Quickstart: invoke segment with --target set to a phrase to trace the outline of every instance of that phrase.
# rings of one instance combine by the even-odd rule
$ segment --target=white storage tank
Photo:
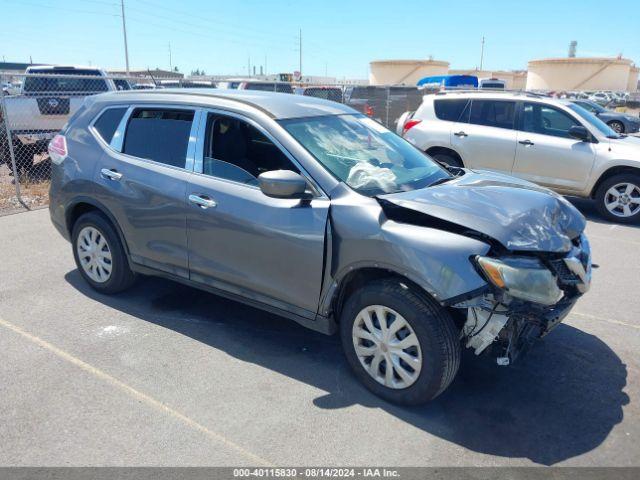
[[[449,68],[449,62],[434,60],[379,60],[370,62],[370,72],[369,81],[371,85],[416,85],[419,79],[429,76],[447,75]]]
[[[632,61],[624,58],[608,58],[604,57],[590,58],[568,57],[537,60],[529,61],[526,88],[532,90],[566,91],[581,90],[609,90],[622,91],[627,89],[628,85]]]

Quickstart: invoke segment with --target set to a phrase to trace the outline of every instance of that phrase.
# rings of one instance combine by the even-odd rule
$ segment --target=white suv
[[[502,172],[546,186],[562,194],[595,199],[598,210],[607,219],[624,223],[631,223],[640,219],[640,139],[618,134],[592,114],[570,101],[558,100],[527,93],[508,93],[442,92],[423,96],[423,102],[417,111],[404,113],[398,121],[397,132],[417,147],[442,163],[454,166]]]

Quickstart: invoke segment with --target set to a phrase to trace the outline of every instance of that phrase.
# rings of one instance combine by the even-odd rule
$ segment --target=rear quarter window
[[[99,136],[108,144],[111,142],[118,126],[127,110],[126,106],[121,108],[110,108],[101,113],[100,115],[93,125],[93,127]]]
[[[439,100],[434,100],[434,108],[437,119],[455,122],[458,122],[469,101],[468,99],[441,99]]]

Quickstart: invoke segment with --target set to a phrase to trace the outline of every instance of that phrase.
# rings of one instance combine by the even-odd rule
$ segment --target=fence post
[[[390,90],[390,86],[387,86],[386,89],[387,96],[386,101],[386,113],[385,126],[390,129],[389,122],[389,115],[391,99]]]
[[[6,95],[0,93],[0,112],[4,121],[5,130],[11,163],[14,179],[15,190],[17,199],[22,206],[28,210],[29,210],[28,206],[23,201],[21,197],[20,184],[16,163],[15,154],[12,141],[11,132],[9,125],[9,120],[5,103],[5,99]]]

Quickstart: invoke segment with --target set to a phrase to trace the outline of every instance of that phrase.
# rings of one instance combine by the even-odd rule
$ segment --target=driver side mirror
[[[299,174],[290,170],[274,170],[259,174],[258,179],[260,190],[267,196],[275,198],[303,198],[307,187],[307,181]]]
[[[591,136],[587,129],[583,126],[577,126],[573,125],[575,126],[571,126],[568,132],[571,137],[583,141],[590,141]]]

